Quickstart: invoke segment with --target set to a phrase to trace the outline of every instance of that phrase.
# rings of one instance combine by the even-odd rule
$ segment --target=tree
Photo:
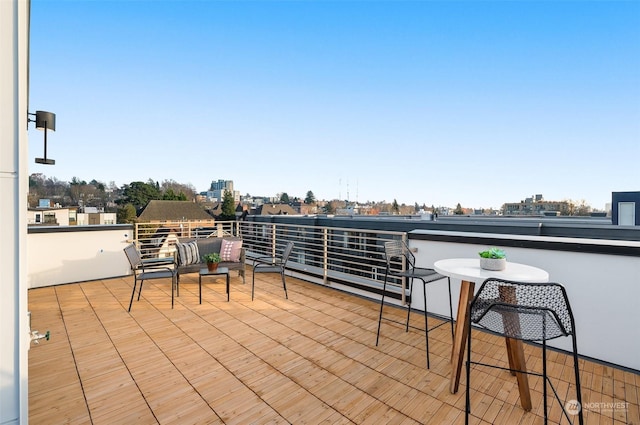
[[[173,180],[164,180],[159,188],[165,195],[167,191],[172,190],[175,195],[176,193],[176,200],[191,200],[195,199],[196,191],[192,184],[182,184],[177,182]],[[164,194],[163,197],[164,200]]]
[[[82,208],[89,207],[104,207],[107,202],[107,197],[104,183],[98,181],[94,179],[87,183],[87,182],[76,177],[73,177],[69,184],[67,193],[72,204],[81,206]]]
[[[335,214],[336,209],[334,204],[333,201],[329,201],[328,203],[327,201],[324,207],[324,212],[327,214]]]
[[[42,174],[39,173],[35,174],[31,174],[29,177],[28,207],[37,207],[39,203],[39,199],[44,199],[48,196],[46,195],[45,176]]]
[[[462,208],[460,203],[458,203],[454,211],[453,211],[455,215],[463,215],[464,213],[463,209]]]
[[[129,224],[135,223],[137,219],[136,212],[136,208],[131,204],[126,204],[117,208],[117,222],[122,224],[131,223]]]
[[[316,202],[315,196],[311,190],[309,190],[306,195],[306,197],[304,201],[307,204],[315,204]]]
[[[89,182],[90,185],[94,186],[97,190],[102,191],[104,192],[106,188],[104,183],[98,181],[94,179]]]
[[[170,188],[166,190],[162,196],[162,199],[165,200],[176,200],[178,199],[178,195],[176,195],[172,188]]]
[[[125,186],[123,193],[123,198],[118,201],[119,205],[132,204],[137,209],[144,207],[151,200],[157,200],[161,199],[160,191],[153,182],[147,183],[137,181]]]
[[[221,208],[222,212],[220,216],[220,220],[235,220],[235,201],[233,195],[230,190],[225,190],[223,196],[222,206]]]
[[[281,194],[280,199],[280,203],[287,204],[291,203],[290,202],[290,200],[288,194],[285,192]]]
[[[578,216],[589,216],[591,212],[591,206],[587,204],[585,200],[575,201],[571,199],[564,200],[564,208],[561,208],[561,215]]]
[[[396,199],[395,198],[392,204],[391,209],[394,214],[398,214],[400,209],[399,205]]]

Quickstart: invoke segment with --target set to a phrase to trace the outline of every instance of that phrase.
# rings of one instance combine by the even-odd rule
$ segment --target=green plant
[[[498,248],[493,247],[487,250],[479,252],[480,257],[485,258],[501,259],[506,258],[506,255],[504,251]]]
[[[211,254],[207,254],[202,257],[205,262],[208,263],[217,263],[221,261],[221,258],[219,254],[217,253],[209,253]]]

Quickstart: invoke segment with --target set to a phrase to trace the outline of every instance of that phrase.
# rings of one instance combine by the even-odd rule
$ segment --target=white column
[[[0,197],[0,281],[0,424],[28,424],[28,359],[29,339],[27,315],[26,254],[27,227],[26,223],[28,180],[27,120],[28,36],[28,0],[0,0]]]

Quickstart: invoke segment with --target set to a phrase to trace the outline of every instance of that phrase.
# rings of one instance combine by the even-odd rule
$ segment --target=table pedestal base
[[[460,375],[470,330],[469,325],[469,316],[470,312],[469,307],[474,295],[475,283],[473,282],[462,280],[458,308],[451,359],[451,365],[452,373],[450,383],[450,392],[456,394],[459,388]],[[526,371],[526,364],[522,341],[510,338],[505,338],[510,369]],[[532,407],[530,391],[527,374],[520,372],[512,372],[517,378],[521,404],[525,411],[530,411]]]

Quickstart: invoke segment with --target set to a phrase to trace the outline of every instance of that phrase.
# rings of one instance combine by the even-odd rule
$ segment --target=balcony
[[[420,262],[433,261],[433,256],[467,256],[476,251],[476,244],[456,242],[454,235],[413,234],[266,224],[257,230],[242,233],[248,247],[256,251],[272,249],[273,243],[289,238],[296,241],[296,251],[288,280],[289,300],[284,299],[278,276],[256,275],[256,300],[251,302],[251,287],[232,275],[230,303],[226,301],[223,280],[207,280],[203,289],[203,305],[198,304],[197,274],[184,276],[175,310],[170,308],[169,283],[149,282],[129,315],[126,310],[134,279],[128,273],[122,248],[135,232],[130,228],[116,226],[84,232],[74,230],[62,235],[34,229],[29,242],[29,308],[34,329],[51,331],[52,339],[31,348],[29,356],[29,415],[32,423],[436,423],[464,423],[464,386],[456,395],[449,392],[451,340],[445,326],[431,333],[431,370],[424,369],[424,334],[414,329],[407,333],[398,325],[383,323],[380,346],[375,345],[378,308],[376,293],[381,277],[376,272],[377,258],[360,254],[373,251],[384,238],[409,236]],[[638,351],[619,353],[637,344],[637,311],[625,306],[637,280],[637,257],[597,254],[598,242],[581,240],[584,253],[520,247],[508,248],[514,257],[545,266],[553,276],[580,276],[568,293],[578,317],[578,344],[583,358],[580,362],[586,423],[639,424],[640,377],[635,366]],[[478,369],[472,377],[472,423],[542,423],[541,379],[530,377],[534,407],[528,414],[520,408],[515,379],[506,372]],[[550,355],[549,371],[564,400],[574,398],[571,358],[559,350]],[[506,365],[504,340],[474,329],[474,356],[489,358]],[[605,272],[594,271],[596,262],[611,274],[607,295],[592,300],[592,281]],[[527,345],[525,351],[530,369],[541,369],[539,347]],[[551,423],[564,423],[556,400],[550,400]],[[592,301],[606,311],[625,310],[616,316],[586,311]],[[51,264],[31,264],[40,249],[48,251]],[[405,310],[389,308],[384,311],[402,318]],[[59,260],[54,246],[69,246]],[[635,243],[603,242],[635,249]],[[439,295],[430,293],[437,314]],[[606,336],[592,329],[610,329]],[[233,228],[221,228],[220,232],[234,232]],[[627,291],[616,295],[618,285]],[[419,327],[420,315],[412,316]]]

